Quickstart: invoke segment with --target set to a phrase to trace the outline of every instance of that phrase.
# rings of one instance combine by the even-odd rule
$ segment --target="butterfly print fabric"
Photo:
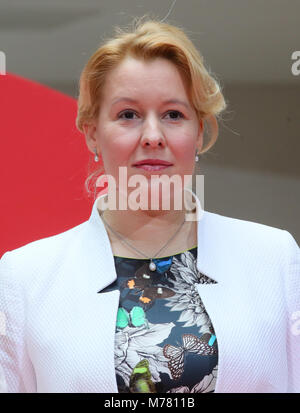
[[[126,393],[202,393],[214,392],[217,374],[218,362],[218,351],[217,340],[212,323],[205,309],[195,285],[199,283],[216,283],[216,281],[200,273],[196,267],[197,253],[197,247],[188,250],[169,257],[164,257],[154,260],[157,268],[154,272],[149,269],[149,260],[114,256],[117,278],[115,282],[98,293],[101,294],[118,289],[120,293],[120,300],[116,323],[115,346],[115,367],[118,391]]]

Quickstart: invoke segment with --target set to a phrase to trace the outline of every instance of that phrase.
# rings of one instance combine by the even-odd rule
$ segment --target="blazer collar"
[[[105,225],[100,215],[102,208],[102,203],[108,195],[105,194],[98,197],[94,202],[89,220],[84,223],[85,225],[81,234],[78,239],[77,245],[78,251],[72,254],[76,262],[75,267],[73,262],[73,266],[84,275],[85,279],[88,278],[88,290],[92,290],[98,292],[115,281],[117,277],[112,249]],[[187,198],[188,206],[190,198],[194,198],[196,206],[196,213],[190,213],[191,219],[196,219],[197,223],[197,267],[200,272],[213,280],[214,283],[219,283],[221,271],[218,271],[220,268],[215,260],[214,253],[218,247],[215,243],[210,233],[210,223],[212,218],[216,215],[203,210],[200,201],[197,196],[192,190],[184,188],[192,194]],[[218,258],[222,259],[219,255],[223,252],[218,249]]]

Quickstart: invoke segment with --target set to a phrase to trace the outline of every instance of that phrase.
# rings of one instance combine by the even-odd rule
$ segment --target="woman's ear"
[[[199,127],[197,136],[196,145],[198,152],[200,153],[203,146],[203,142],[204,128],[204,121],[205,120],[201,119],[199,121]]]
[[[83,125],[83,129],[86,142],[87,146],[92,153],[94,153],[94,152],[97,147],[97,128],[94,122],[90,122],[92,123],[86,123]]]

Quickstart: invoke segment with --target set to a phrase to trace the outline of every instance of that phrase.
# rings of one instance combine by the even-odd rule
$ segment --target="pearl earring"
[[[95,154],[95,155],[94,159],[96,163],[97,162],[99,161],[99,158],[97,154],[97,149],[94,150]]]
[[[199,161],[199,157],[197,152],[196,151],[195,160],[197,163]]]

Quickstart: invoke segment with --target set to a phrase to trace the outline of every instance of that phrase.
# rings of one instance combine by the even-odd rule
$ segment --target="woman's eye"
[[[130,110],[125,110],[127,111],[121,112],[118,116],[118,118],[127,120],[134,119],[130,116],[133,114],[134,115],[135,113],[134,112]],[[124,118],[123,115],[126,115]]]
[[[181,112],[174,110],[173,111],[169,111],[168,114],[171,115],[172,115],[171,118],[172,119],[178,120],[178,115],[179,117],[179,118],[183,118],[184,116]]]

